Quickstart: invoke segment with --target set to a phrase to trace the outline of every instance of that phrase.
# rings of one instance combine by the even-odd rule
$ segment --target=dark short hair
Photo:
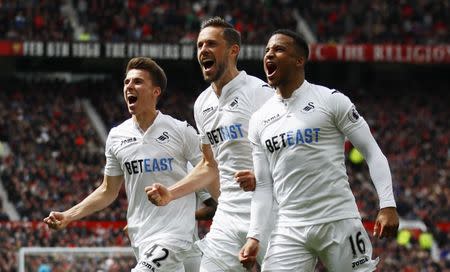
[[[144,70],[148,72],[153,84],[156,86],[160,87],[162,93],[164,92],[167,86],[167,78],[165,73],[163,69],[154,61],[150,58],[146,57],[135,57],[130,60],[127,65],[126,69],[126,73],[133,69]]]
[[[285,35],[291,37],[294,41],[295,46],[296,46],[299,53],[304,56],[307,60],[309,56],[309,49],[308,44],[302,35],[301,35],[294,31],[287,29],[279,29],[273,32],[272,31],[271,38],[273,35],[280,34]]]
[[[228,45],[232,45],[236,44],[241,47],[241,36],[239,32],[229,23],[222,18],[217,16],[208,19],[202,22],[200,30],[202,30],[207,27],[220,27],[224,29],[224,39],[227,41]]]

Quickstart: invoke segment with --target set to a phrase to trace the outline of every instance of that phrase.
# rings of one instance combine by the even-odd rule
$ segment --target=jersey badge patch
[[[315,107],[314,102],[310,101],[312,102],[308,102],[307,104],[302,110],[303,113],[310,113],[315,111]]]
[[[166,131],[164,131],[160,136],[156,138],[156,141],[162,144],[167,144],[170,140],[169,133]]]
[[[239,97],[235,97],[232,102],[228,105],[228,109],[230,110],[234,110],[238,108],[239,102]]]
[[[351,109],[348,113],[348,117],[351,122],[355,123],[359,120],[360,116],[356,109],[357,108],[353,105]]]

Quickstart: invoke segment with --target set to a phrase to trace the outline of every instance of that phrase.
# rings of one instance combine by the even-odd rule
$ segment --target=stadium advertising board
[[[195,58],[195,45],[191,44],[163,44],[141,43],[111,43],[89,42],[58,42],[26,41],[20,42],[4,41],[0,41],[0,56],[46,57],[97,58],[128,58],[136,56],[151,56],[156,59],[175,60],[190,60]],[[310,47],[310,60],[316,62],[327,61],[350,62],[382,62],[427,64],[450,63],[450,45],[419,45],[359,44],[355,45],[351,44],[312,44]],[[261,60],[265,50],[263,45],[242,45],[239,59],[246,60]]]
[[[380,45],[342,45],[314,44],[310,46],[310,57],[311,61],[339,61],[348,62],[352,61],[359,62],[384,62],[407,63],[450,63],[450,45],[390,45],[386,44]]]

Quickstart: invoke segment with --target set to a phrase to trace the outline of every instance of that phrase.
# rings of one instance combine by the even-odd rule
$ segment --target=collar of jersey
[[[302,94],[305,93],[309,85],[309,82],[305,81],[307,80],[305,79],[301,86],[295,90],[294,91],[291,96],[292,97],[287,98],[283,98],[280,94],[276,93],[276,98],[280,101],[287,101],[296,100],[297,97]]]
[[[138,123],[132,118],[132,120],[133,124],[138,131],[143,135],[148,131],[157,123],[161,117],[160,116],[162,115],[161,111],[157,110],[157,114],[156,117],[153,122],[149,127],[147,130],[147,131],[143,131],[140,127]]]
[[[223,85],[221,96],[220,94],[219,100],[221,100],[225,99],[231,94],[235,91],[239,89],[243,84],[247,75],[245,71],[240,71],[239,74],[224,86]]]

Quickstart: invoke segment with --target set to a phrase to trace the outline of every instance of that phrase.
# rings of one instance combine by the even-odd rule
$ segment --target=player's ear
[[[306,61],[305,57],[300,55],[297,58],[296,62],[296,66],[301,67],[303,67],[305,65]]]
[[[230,49],[231,55],[235,57],[236,60],[238,56],[240,51],[240,46],[238,44],[234,44],[232,45],[231,45]]]
[[[161,88],[159,86],[155,86],[153,89],[153,92],[154,96],[159,97],[161,94]]]

